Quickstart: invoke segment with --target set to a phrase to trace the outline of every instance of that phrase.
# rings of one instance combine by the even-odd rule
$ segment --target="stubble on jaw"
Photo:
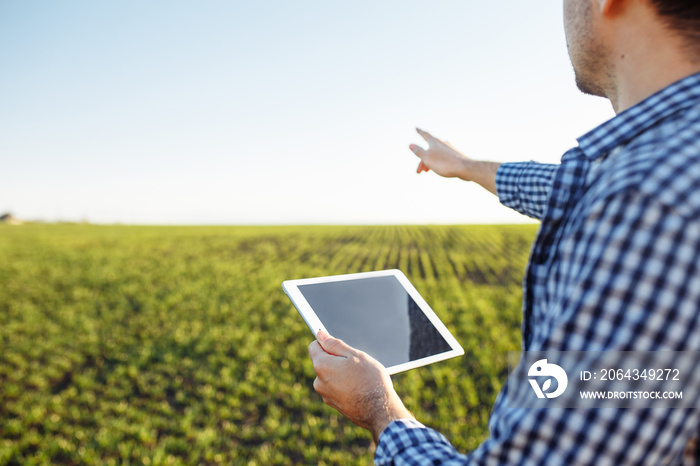
[[[564,13],[567,47],[574,72],[576,85],[581,92],[591,95],[610,98],[612,91],[612,74],[609,68],[609,54],[601,40],[596,34],[593,18],[591,0],[567,0],[564,6]]]

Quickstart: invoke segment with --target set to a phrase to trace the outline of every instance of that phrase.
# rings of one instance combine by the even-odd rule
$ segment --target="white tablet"
[[[464,354],[464,350],[401,271],[397,270],[380,271],[285,281],[282,287],[315,336],[320,329],[324,329],[333,336],[341,339],[350,345],[367,353],[379,361],[392,374]]]

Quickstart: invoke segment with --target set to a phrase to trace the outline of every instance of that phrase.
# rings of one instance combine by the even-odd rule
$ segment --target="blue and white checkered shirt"
[[[523,350],[536,351],[613,350],[624,351],[700,351],[700,73],[681,80],[613,118],[579,139],[579,145],[563,155],[560,166],[532,162],[502,164],[496,178],[498,196],[503,204],[543,222],[531,252],[523,288]],[[506,407],[507,387],[503,387],[494,405],[489,424],[489,438],[468,455],[459,454],[442,435],[412,420],[395,420],[381,435],[374,459],[377,465],[452,464],[593,464],[598,465],[641,464],[680,464],[686,446],[699,430],[700,409],[518,409]]]

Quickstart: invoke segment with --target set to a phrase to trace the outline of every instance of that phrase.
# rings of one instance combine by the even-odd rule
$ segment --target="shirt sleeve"
[[[658,201],[658,196],[630,190],[601,197],[584,212],[563,238],[556,253],[565,258],[551,275],[558,278],[558,286],[564,287],[559,298],[542,304],[546,307],[530,349],[546,351],[658,351],[700,351],[700,220],[696,212],[691,215],[679,214],[678,206]],[[396,421],[381,437],[375,459],[381,465],[444,464],[568,464],[677,464],[685,446],[700,424],[700,409],[656,409],[638,408],[516,409],[505,402],[508,382],[497,398],[489,423],[489,438],[467,456],[461,455],[448,445],[442,436],[419,425]],[[700,387],[694,386],[683,389],[694,397],[700,392]],[[530,390],[526,383],[514,389]]]
[[[541,221],[545,213],[555,174],[560,165],[553,164],[544,164],[531,161],[530,162],[504,163],[499,167],[496,176],[496,188],[499,199],[502,204],[513,209],[522,214]]]

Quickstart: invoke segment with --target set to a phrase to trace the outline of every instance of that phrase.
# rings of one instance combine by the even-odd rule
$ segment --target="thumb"
[[[333,337],[324,330],[319,330],[317,334],[317,339],[322,348],[326,353],[337,356],[347,357],[353,354],[355,350],[350,346],[341,340]]]
[[[409,148],[415,155],[422,159],[426,151],[421,147],[415,144],[410,144]]]

